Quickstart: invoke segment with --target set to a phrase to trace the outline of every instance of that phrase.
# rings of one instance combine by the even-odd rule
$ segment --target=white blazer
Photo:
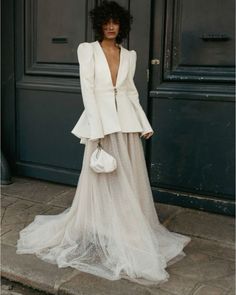
[[[81,139],[80,143],[84,144],[87,139],[93,141],[103,137],[108,134],[116,132],[139,132],[143,134],[149,132],[154,132],[139,101],[139,95],[133,80],[136,66],[137,55],[135,50],[128,50],[121,45],[119,45],[121,49],[120,54],[120,62],[118,70],[117,78],[115,87],[113,86],[111,74],[107,60],[99,41],[87,42],[80,43],[77,49],[77,54],[80,67],[80,82],[84,107],[85,108],[75,126],[70,132]]]

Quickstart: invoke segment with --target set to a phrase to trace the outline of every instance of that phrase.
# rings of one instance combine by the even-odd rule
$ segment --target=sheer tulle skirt
[[[168,280],[169,275],[165,268],[186,256],[182,249],[191,241],[190,237],[167,230],[159,221],[154,205],[144,156],[142,143],[138,133],[123,133],[119,132],[106,135],[101,142],[104,149],[115,157],[117,161],[117,169],[111,173],[96,173],[89,166],[90,157],[98,142],[86,141],[82,168],[72,205],[58,215],[36,215],[34,221],[20,231],[20,236],[17,242],[17,254],[31,253],[43,260],[50,263],[57,264],[60,268],[69,266],[79,270],[112,280],[123,278],[145,285],[159,284]]]

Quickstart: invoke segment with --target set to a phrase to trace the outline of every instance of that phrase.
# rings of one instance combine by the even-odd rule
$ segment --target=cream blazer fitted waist
[[[139,95],[133,80],[135,72],[137,56],[136,51],[127,49],[120,45],[120,62],[115,86],[113,86],[111,74],[105,54],[99,42],[95,41],[90,43],[86,42],[80,43],[77,49],[77,54],[80,67],[80,81],[84,110],[71,132],[80,139],[80,143],[85,143],[85,139],[92,140],[96,140],[103,137],[108,134],[116,132],[138,132],[143,133],[150,132],[154,132],[139,101]]]

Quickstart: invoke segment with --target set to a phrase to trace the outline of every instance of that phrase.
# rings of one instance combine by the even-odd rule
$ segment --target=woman
[[[138,95],[133,79],[136,62],[136,54],[134,50],[129,51],[120,45],[121,41],[128,35],[132,18],[129,12],[115,2],[108,2],[104,1],[101,5],[92,10],[90,14],[95,32],[98,40],[90,43],[86,42],[80,44],[77,51],[80,65],[80,75],[82,94],[85,109],[76,125],[71,132],[80,138],[85,147],[82,168],[73,202],[71,206],[58,215],[37,215],[32,223],[22,230],[17,245],[17,254],[33,253],[45,261],[56,264],[61,268],[69,266],[79,270],[112,280],[123,278],[145,285],[152,285],[162,283],[168,280],[169,275],[165,268],[184,257],[183,248],[191,241],[190,237],[169,231],[160,223],[155,210],[140,136],[148,140],[154,132],[139,102]],[[95,173],[89,165],[91,155],[95,149],[99,140],[105,150],[117,159],[117,169],[110,173]]]

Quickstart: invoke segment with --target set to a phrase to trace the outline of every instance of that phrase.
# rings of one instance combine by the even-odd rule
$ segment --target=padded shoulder
[[[137,54],[135,50],[130,50],[130,55],[132,60],[136,62],[137,56]]]
[[[84,43],[80,43],[77,49],[77,53],[79,62],[81,65],[81,63],[85,63],[90,62],[93,56],[93,48],[91,44],[92,43],[86,42],[82,42]]]

